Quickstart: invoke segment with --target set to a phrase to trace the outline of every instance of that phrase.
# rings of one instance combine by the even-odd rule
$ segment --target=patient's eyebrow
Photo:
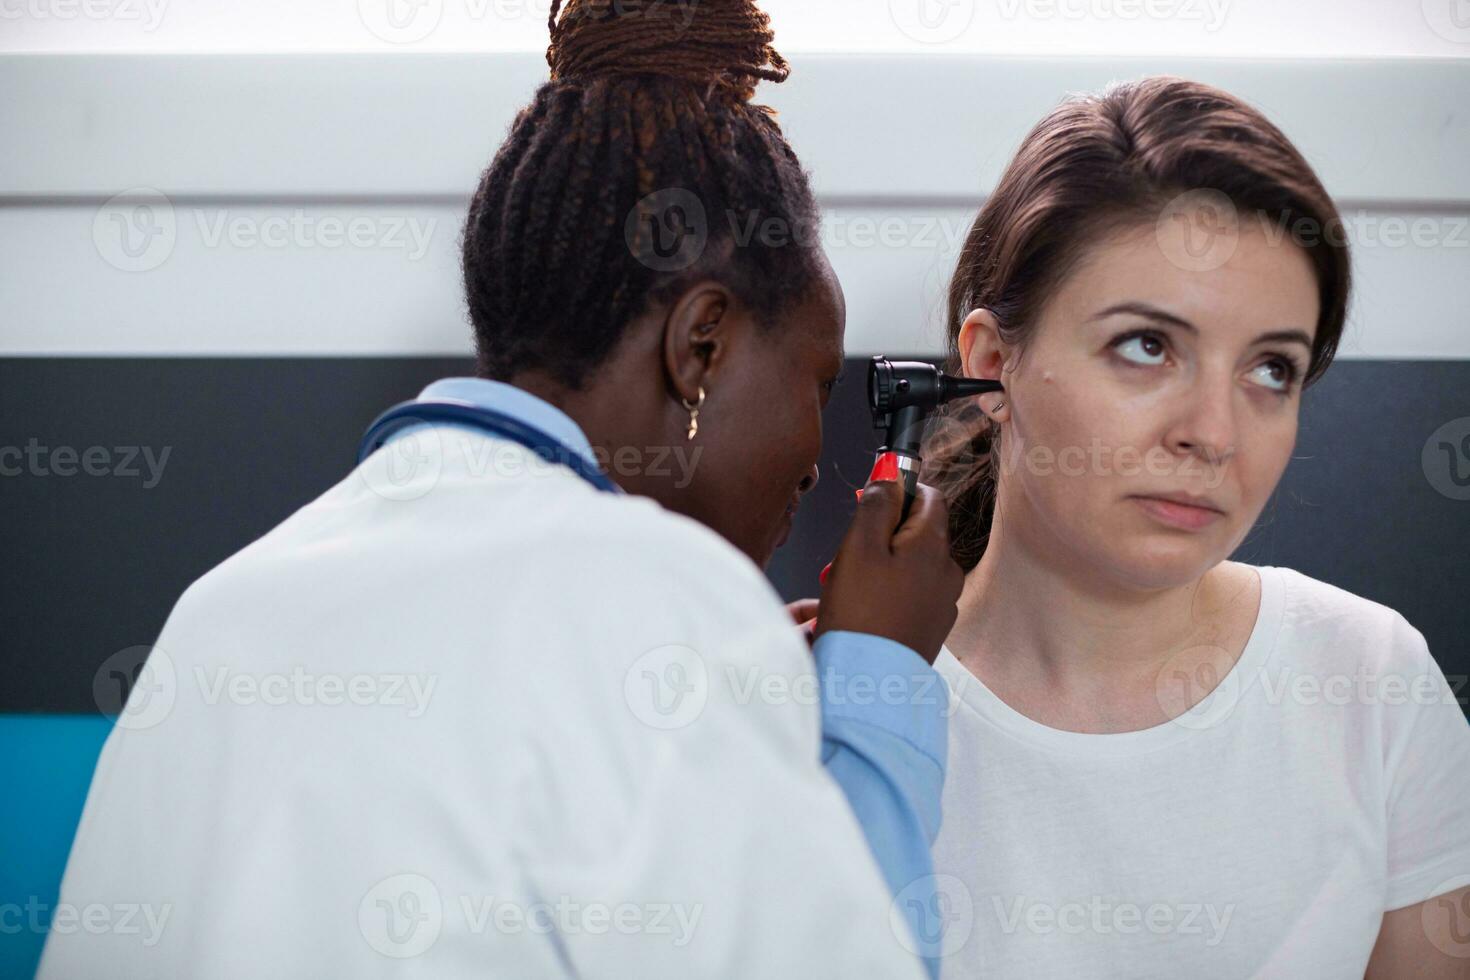
[[[1110,306],[1093,315],[1087,322],[1093,322],[1113,315],[1126,314],[1138,316],[1175,326],[1192,334],[1198,334],[1198,328],[1189,321],[1150,304],[1136,301],[1129,301]],[[1312,339],[1305,331],[1298,329],[1268,331],[1259,335],[1251,343],[1256,344],[1271,342],[1293,342],[1302,344],[1310,349],[1312,345]]]

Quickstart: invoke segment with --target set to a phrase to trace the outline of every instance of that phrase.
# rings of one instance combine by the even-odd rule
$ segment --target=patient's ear
[[[999,334],[999,321],[989,309],[979,308],[968,313],[961,326],[957,340],[964,376],[972,378],[999,380],[1004,362],[1004,350]]]

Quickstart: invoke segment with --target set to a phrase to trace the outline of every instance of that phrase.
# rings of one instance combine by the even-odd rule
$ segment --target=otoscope
[[[930,363],[915,361],[894,361],[877,354],[870,362],[868,376],[868,398],[875,428],[884,430],[884,444],[878,449],[870,479],[901,479],[904,489],[900,524],[907,518],[915,498],[922,461],[920,454],[924,422],[936,407],[957,398],[1004,390],[1000,381],[956,377],[945,374]],[[831,567],[830,563],[822,570],[821,580],[824,584]]]
[[[900,523],[907,517],[916,494],[921,461],[920,453],[924,421],[935,408],[953,399],[1004,390],[1000,381],[954,377],[945,374],[929,363],[913,361],[892,361],[878,354],[870,362],[868,377],[868,397],[875,428],[885,430],[885,442],[877,451],[873,477],[894,478],[901,476],[905,492]]]

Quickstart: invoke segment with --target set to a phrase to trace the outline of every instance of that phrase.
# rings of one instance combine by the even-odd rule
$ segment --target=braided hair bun
[[[549,20],[551,42],[546,53],[552,80],[624,73],[656,74],[724,87],[747,101],[761,79],[782,83],[790,73],[785,59],[774,49],[769,17],[750,0],[691,0],[688,4],[647,0],[571,0],[563,7],[561,0],[553,0]]]
[[[812,241],[818,213],[806,175],[769,109],[749,102],[759,80],[782,81],[790,70],[774,48],[768,18],[749,0],[554,0],[551,10],[550,78],[517,116],[470,204],[463,240],[462,265],[468,311],[475,333],[479,375],[507,381],[523,370],[549,374],[573,389],[582,387],[634,317],[700,279],[716,278],[770,330],[810,287],[819,267]],[[792,237],[751,235],[747,228],[789,228]]]

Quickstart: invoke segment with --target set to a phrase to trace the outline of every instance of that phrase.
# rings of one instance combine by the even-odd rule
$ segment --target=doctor
[[[177,602],[100,760],[63,884],[62,906],[132,908],[135,928],[53,929],[42,963],[42,977],[919,977],[937,970],[936,895],[929,859],[944,772],[946,692],[929,665],[953,622],[962,576],[948,556],[944,505],[926,487],[905,524],[893,481],[870,482],[822,595],[810,651],[760,569],[786,535],[800,498],[816,482],[823,406],[843,364],[844,299],[819,245],[808,235],[740,235],[740,228],[809,227],[817,212],[804,174],[770,114],[749,102],[756,79],[785,77],[763,15],[744,0],[705,0],[686,27],[575,0],[552,26],[551,79],[518,117],[469,205],[462,264],[480,376],[440,381],[372,426],[358,467],[337,485],[192,585]]]

